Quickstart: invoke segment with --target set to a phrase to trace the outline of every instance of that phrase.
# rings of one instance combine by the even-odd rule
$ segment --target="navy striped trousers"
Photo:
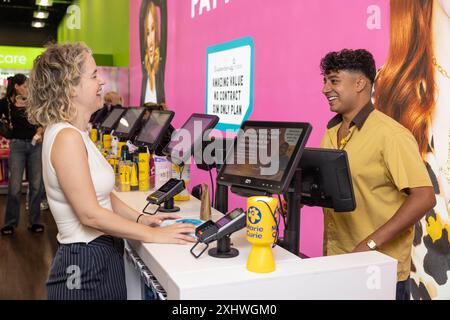
[[[110,236],[101,236],[88,243],[61,244],[58,249],[51,268],[47,286],[48,300],[125,300],[127,297],[123,256],[124,250],[124,244],[123,240]]]

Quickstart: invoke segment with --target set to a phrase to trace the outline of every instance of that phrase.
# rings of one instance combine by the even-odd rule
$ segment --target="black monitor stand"
[[[231,247],[231,242],[230,235],[227,235],[217,240],[217,247],[215,248],[210,249],[208,252],[209,255],[216,258],[231,258],[235,257],[239,255],[239,251],[236,249]]]
[[[292,253],[302,258],[309,258],[300,252],[300,231],[301,209],[301,170],[302,169],[298,168],[295,173],[290,186],[286,195],[286,199],[288,209],[287,213],[286,222],[286,227],[284,233],[284,238],[278,241],[279,245]]]
[[[228,187],[224,185],[220,184],[217,183],[217,178],[215,183],[216,187],[216,191],[214,203],[214,208],[225,215],[228,211]],[[221,168],[221,165],[216,165],[216,169],[217,175]]]
[[[180,208],[176,206],[174,206],[174,199],[172,196],[171,198],[167,200],[164,203],[164,205],[161,209],[161,206],[158,210],[159,212],[168,213],[172,213],[180,211]]]
[[[210,171],[214,168],[216,168],[216,172],[218,176],[225,160],[226,154],[226,149],[227,143],[225,140],[222,145],[222,148],[216,149],[214,151],[215,163],[207,165],[203,163],[203,159],[196,159],[197,164],[197,168],[204,171]],[[222,184],[217,183],[217,178],[215,184],[215,189],[214,208],[225,215],[228,211],[228,191],[229,187]],[[202,147],[202,154],[207,146],[214,142],[215,138],[211,138],[211,141],[207,141],[203,142]]]

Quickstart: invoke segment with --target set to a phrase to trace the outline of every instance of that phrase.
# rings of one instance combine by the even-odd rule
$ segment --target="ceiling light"
[[[37,28],[43,28],[45,26],[45,22],[38,21],[34,21],[31,23],[32,27]]]
[[[53,0],[36,0],[36,5],[41,6],[52,6],[53,2]]]
[[[47,19],[49,15],[49,12],[45,11],[34,11],[33,16],[34,18],[41,19]]]

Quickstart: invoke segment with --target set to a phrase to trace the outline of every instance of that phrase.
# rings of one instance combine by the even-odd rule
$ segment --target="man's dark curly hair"
[[[331,72],[337,72],[341,70],[356,71],[362,72],[373,84],[375,79],[376,73],[376,68],[374,59],[371,53],[364,49],[352,50],[348,49],[344,49],[339,52],[331,52],[326,55],[321,61],[320,66],[322,75],[327,75]]]

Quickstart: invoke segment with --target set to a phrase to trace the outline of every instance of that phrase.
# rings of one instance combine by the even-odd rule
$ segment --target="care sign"
[[[15,47],[7,46],[0,46],[0,68],[9,69],[32,69],[33,63],[35,58],[41,54],[46,49],[41,48]]]
[[[220,120],[216,128],[220,130],[230,130],[237,131],[242,123],[249,118],[253,108],[253,90],[254,68],[254,44],[251,36],[236,40],[213,46],[207,48],[206,76],[207,80],[206,91],[206,113],[219,116]]]

